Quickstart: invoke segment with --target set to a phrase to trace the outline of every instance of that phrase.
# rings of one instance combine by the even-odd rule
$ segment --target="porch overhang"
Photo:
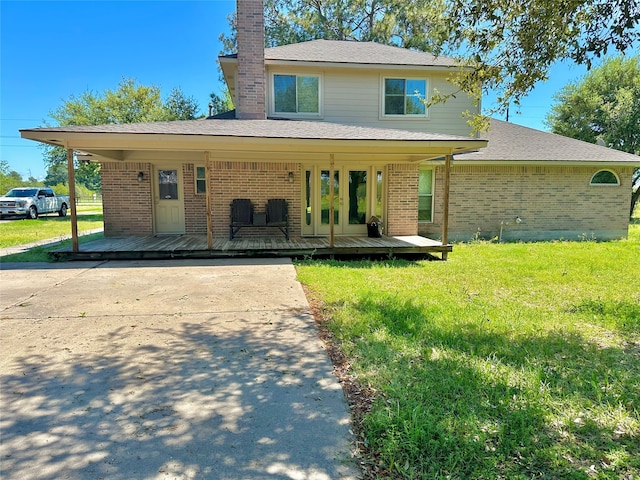
[[[188,161],[190,152],[194,159],[201,158],[202,152],[212,152],[229,160],[240,159],[259,154],[262,161],[324,161],[331,153],[339,161],[353,161],[364,160],[383,163],[416,163],[444,156],[474,151],[487,145],[487,141],[469,137],[316,122],[277,120],[196,120],[142,124],[56,127],[21,130],[22,138],[86,153],[83,159],[93,161],[137,161],[144,158],[144,152],[165,152],[170,156],[172,152]]]

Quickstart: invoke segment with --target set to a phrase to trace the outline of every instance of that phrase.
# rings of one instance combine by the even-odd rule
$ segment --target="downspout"
[[[66,152],[67,154],[68,179],[69,193],[69,198],[71,213],[71,226],[72,252],[79,252],[78,234],[77,217],[77,213],[75,189],[74,163],[73,158],[73,149],[67,148]]]

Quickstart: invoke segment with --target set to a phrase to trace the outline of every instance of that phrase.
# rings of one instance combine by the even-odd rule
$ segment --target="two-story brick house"
[[[476,233],[512,239],[569,238],[583,233],[601,239],[625,237],[627,230],[631,172],[640,159],[636,156],[497,121],[486,135],[472,136],[462,112],[478,113],[478,107],[464,95],[427,107],[425,103],[436,90],[445,94],[453,89],[446,79],[456,62],[451,59],[379,44],[320,40],[265,49],[262,2],[238,0],[238,54],[220,57],[220,64],[237,109],[222,118],[141,124],[41,128],[21,131],[24,137],[82,152],[83,158],[102,163],[105,237],[169,234],[207,235],[210,249],[214,239],[228,238],[231,200],[250,199],[259,212],[270,198],[284,198],[289,206],[289,232],[292,239],[367,235],[367,220],[375,215],[383,221],[385,235],[467,239]],[[242,228],[238,238],[266,238],[282,236],[276,229]]]

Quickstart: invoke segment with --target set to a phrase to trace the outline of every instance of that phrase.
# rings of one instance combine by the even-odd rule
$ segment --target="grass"
[[[628,240],[609,242],[560,242],[521,244],[474,243],[456,245],[447,262],[350,262],[318,261],[297,263],[298,278],[323,305],[331,328],[359,383],[375,396],[373,406],[356,425],[371,463],[381,464],[377,478],[436,479],[530,479],[628,479],[640,477],[640,225],[631,225]]]
[[[2,257],[2,262],[51,262],[53,261],[47,254],[50,250],[68,247],[70,248],[71,244],[71,240],[64,240],[54,245],[44,246],[36,246],[24,252],[8,255]],[[81,246],[83,242],[85,242],[100,239],[104,236],[101,232],[93,234],[84,235],[78,239]]]
[[[69,214],[65,217],[60,217],[55,214],[41,216],[35,220],[27,219],[13,219],[0,224],[0,248],[3,248],[25,244],[48,239],[57,239],[63,236],[71,234],[71,218]],[[103,216],[101,210],[101,205],[80,205],[78,208],[78,213],[89,212],[97,212],[90,214],[84,214],[78,215],[78,231],[80,232],[104,227],[103,226]]]

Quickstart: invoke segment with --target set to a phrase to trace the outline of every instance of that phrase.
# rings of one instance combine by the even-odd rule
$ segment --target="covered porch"
[[[404,257],[446,258],[446,254],[452,251],[452,246],[422,236],[383,236],[379,239],[359,236],[335,236],[332,246],[329,237],[308,237],[287,239],[274,237],[235,239],[214,239],[210,248],[206,235],[152,235],[147,236],[108,237],[83,243],[79,249],[68,247],[53,251],[48,254],[58,260],[89,260],[195,258],[270,257],[321,258],[340,258],[393,256]]]
[[[78,243],[76,218],[72,210],[72,250],[74,258],[126,258],[169,258],[179,256],[274,256],[424,254],[439,253],[444,260],[451,248],[448,244],[449,171],[453,155],[486,147],[486,141],[469,137],[307,121],[206,119],[200,120],[135,124],[41,128],[21,131],[22,137],[66,148],[70,191],[73,202],[74,180],[74,154],[84,161],[99,162],[102,168],[105,238],[100,245]],[[284,199],[289,205],[288,221],[291,241],[249,236],[239,243],[228,243],[229,206],[234,199],[249,199],[261,210],[270,199]],[[441,242],[418,236],[418,177],[420,164],[436,161],[445,164]],[[385,227],[383,240],[366,238],[366,221],[373,216],[380,218]],[[60,251],[59,257],[72,257]]]

